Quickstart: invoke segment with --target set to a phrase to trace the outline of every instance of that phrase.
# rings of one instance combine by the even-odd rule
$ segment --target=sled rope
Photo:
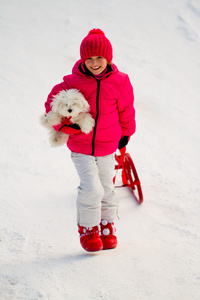
[[[118,165],[116,169],[116,173],[113,179],[113,183],[115,184],[117,174],[119,169],[122,168],[122,178],[125,182],[126,180],[126,178],[124,170],[124,158],[126,150],[126,147],[123,148],[119,150],[121,154],[120,157]]]

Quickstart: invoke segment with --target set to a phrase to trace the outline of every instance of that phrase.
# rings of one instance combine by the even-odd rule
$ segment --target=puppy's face
[[[82,94],[76,92],[75,94],[73,91],[74,90],[68,90],[67,92],[63,91],[53,102],[52,107],[52,111],[55,112],[59,113],[61,116],[66,117],[74,117],[78,116],[79,113],[88,111],[89,107],[88,103],[82,95]]]
[[[74,117],[78,116],[79,113],[82,112],[82,106],[80,105],[80,101],[76,99],[65,99],[60,105],[58,110],[59,114],[65,117]]]

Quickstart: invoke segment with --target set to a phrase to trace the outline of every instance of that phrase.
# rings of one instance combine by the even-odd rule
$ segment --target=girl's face
[[[91,73],[95,75],[99,75],[101,73],[106,69],[107,65],[107,60],[104,58],[100,56],[93,56],[89,58],[85,61],[85,64],[87,68]]]

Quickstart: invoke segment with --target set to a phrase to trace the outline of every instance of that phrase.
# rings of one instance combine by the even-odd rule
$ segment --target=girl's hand
[[[70,134],[76,134],[81,132],[81,130],[78,124],[74,124],[68,125],[64,124],[66,125],[61,125],[60,129],[58,130],[61,131],[64,133],[69,135]]]
[[[128,144],[129,140],[129,136],[122,136],[120,140],[118,145],[118,149],[122,149],[123,148]]]

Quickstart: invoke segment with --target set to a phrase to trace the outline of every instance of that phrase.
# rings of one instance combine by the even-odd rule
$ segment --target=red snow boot
[[[103,249],[103,246],[101,238],[99,234],[99,226],[98,226],[87,228],[79,225],[78,227],[78,231],[80,234],[80,241],[81,245],[86,251],[91,252],[99,251]]]
[[[103,245],[103,250],[116,248],[117,246],[117,239],[115,233],[116,235],[116,229],[114,225],[114,222],[109,222],[106,220],[102,220],[100,224],[101,228],[101,238]]]

